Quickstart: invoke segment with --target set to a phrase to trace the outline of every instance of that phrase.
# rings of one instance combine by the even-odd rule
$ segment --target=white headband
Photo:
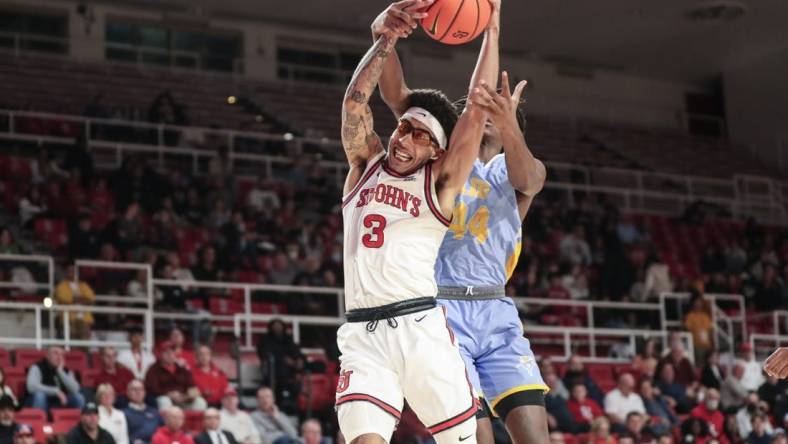
[[[413,119],[425,125],[429,131],[436,140],[440,148],[446,149],[447,145],[447,139],[444,131],[438,120],[428,111],[419,107],[411,107],[402,115],[401,119]]]

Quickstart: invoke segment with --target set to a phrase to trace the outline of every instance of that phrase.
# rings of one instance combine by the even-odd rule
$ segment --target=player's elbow
[[[512,184],[513,187],[521,193],[529,196],[533,196],[539,193],[543,188],[546,181],[546,170],[542,162],[536,159],[535,160],[535,165],[529,171],[517,178],[515,180]]]

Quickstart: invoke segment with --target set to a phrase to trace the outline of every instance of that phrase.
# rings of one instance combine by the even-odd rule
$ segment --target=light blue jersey
[[[450,227],[444,238],[439,252],[435,270],[436,279],[438,286],[455,287],[481,287],[504,286],[515,268],[521,249],[522,231],[515,190],[509,182],[504,155],[500,154],[492,158],[486,165],[477,159],[474,164],[471,174],[456,202]]]

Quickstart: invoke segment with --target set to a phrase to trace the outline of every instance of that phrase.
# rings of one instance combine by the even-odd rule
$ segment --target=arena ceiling
[[[682,81],[702,81],[722,72],[726,66],[740,64],[788,49],[788,0],[503,0],[503,48],[513,54],[566,63],[580,67],[604,67]],[[367,33],[369,21],[388,3],[384,0],[296,0],[282,1],[260,0],[93,0],[116,4],[123,3],[211,17],[251,19],[349,32]],[[696,15],[719,20],[694,21],[688,18],[688,11],[699,8],[708,8]],[[428,40],[422,33],[416,38]]]

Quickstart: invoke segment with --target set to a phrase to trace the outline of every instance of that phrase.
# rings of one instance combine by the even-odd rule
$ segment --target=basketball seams
[[[478,28],[481,14],[481,11],[480,0],[476,0],[477,12],[476,17],[476,21],[474,26],[473,31],[470,35],[475,37]],[[486,1],[488,0],[483,0]]]
[[[438,40],[441,41],[443,40],[452,28],[464,5],[465,1],[466,0],[461,0],[460,4],[459,5],[456,10],[454,15],[449,23],[449,24],[445,31]]]

